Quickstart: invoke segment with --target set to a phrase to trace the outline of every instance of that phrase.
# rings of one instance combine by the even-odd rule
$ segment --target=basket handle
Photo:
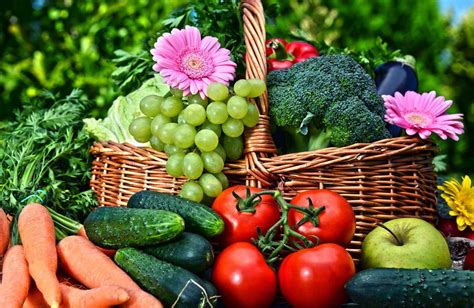
[[[266,90],[263,95],[254,100],[260,112],[259,122],[256,127],[245,132],[245,163],[248,174],[252,176],[246,182],[247,185],[259,187],[270,187],[274,180],[274,176],[268,172],[259,159],[263,157],[275,156],[277,152],[270,131],[270,122],[268,114],[268,94]],[[246,46],[246,79],[255,78],[266,81],[267,65],[265,49],[266,34],[265,25],[265,19],[263,6],[260,0],[242,0],[241,5],[243,17],[243,22],[244,38]]]

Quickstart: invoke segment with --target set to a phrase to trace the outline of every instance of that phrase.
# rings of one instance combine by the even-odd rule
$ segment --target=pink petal
[[[201,50],[208,51],[210,52],[217,44],[217,50],[220,46],[220,45],[216,37],[207,36],[203,38],[201,44]]]

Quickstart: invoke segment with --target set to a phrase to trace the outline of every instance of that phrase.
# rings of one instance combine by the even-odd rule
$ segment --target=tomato
[[[237,210],[236,206],[238,201],[233,194],[233,191],[242,198],[246,198],[248,188],[251,194],[262,191],[260,188],[248,187],[241,185],[230,187],[223,191],[213,202],[212,209],[220,215],[224,221],[225,226],[224,231],[216,240],[224,247],[237,242],[252,242],[252,238],[257,238],[257,226],[265,234],[269,228],[277,222],[280,218],[280,214],[278,205],[271,195],[262,195],[260,203],[256,198],[257,203],[254,213],[241,211]]]
[[[466,232],[465,237],[470,239],[473,240],[474,240],[474,231],[472,230],[468,231],[467,230],[467,234]]]
[[[217,256],[212,272],[212,281],[218,290],[226,307],[269,307],[273,301],[276,295],[277,285],[276,275],[272,268],[267,264],[263,256],[255,246],[249,243],[243,242],[239,242],[231,245],[226,248]]]
[[[319,221],[316,227],[312,221],[308,221],[296,229],[297,232],[303,235],[309,240],[317,244],[317,240],[314,236],[318,237],[321,243],[335,243],[343,246],[347,246],[353,238],[355,231],[355,214],[350,204],[340,195],[331,191],[322,189],[320,190],[310,190],[298,194],[291,200],[291,204],[309,208],[309,198],[315,208],[323,206],[326,208],[318,215]],[[304,214],[292,208],[288,214],[288,222],[291,227],[295,226],[304,216]]]
[[[349,253],[342,247],[336,244],[324,244],[311,248],[303,249],[287,256],[283,261],[279,269],[278,276],[278,280],[282,294],[292,307],[322,307],[326,308],[331,307],[338,307],[347,301],[347,296],[344,289],[344,285],[355,273],[355,265]]]

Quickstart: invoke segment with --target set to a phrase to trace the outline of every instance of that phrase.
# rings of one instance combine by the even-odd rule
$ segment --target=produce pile
[[[278,38],[268,40],[266,52],[269,70],[267,81],[241,78],[243,45],[231,35],[207,36],[223,25],[214,28],[183,25],[162,34],[150,51],[152,60],[120,52],[114,79],[127,92],[116,98],[104,119],[87,118],[88,99],[77,89],[61,100],[49,94],[17,114],[16,120],[6,125],[0,133],[0,255],[3,259],[0,290],[0,307],[267,307],[276,306],[309,307],[338,307],[345,304],[364,307],[407,306],[472,307],[474,303],[474,190],[470,178],[441,180],[438,189],[438,228],[419,218],[399,218],[377,224],[363,240],[360,263],[356,264],[347,249],[356,232],[356,216],[350,203],[338,193],[324,189],[311,189],[299,192],[290,200],[280,191],[230,184],[226,176],[226,163],[243,159],[245,132],[258,125],[260,114],[254,99],[268,91],[272,133],[281,154],[363,143],[404,135],[417,135],[425,140],[433,134],[456,141],[463,132],[462,115],[446,113],[452,102],[431,92],[418,94],[415,68],[397,58],[374,68],[366,66],[378,61],[331,49],[319,50],[307,42],[288,42]],[[146,190],[133,193],[125,207],[99,207],[89,186],[91,157],[88,151],[94,139],[150,147],[167,156],[166,171],[172,177],[187,179],[175,194]],[[193,5],[195,26],[206,8]],[[176,25],[186,20],[189,12],[166,23]]]

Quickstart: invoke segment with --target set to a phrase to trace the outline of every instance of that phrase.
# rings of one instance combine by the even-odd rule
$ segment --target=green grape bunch
[[[259,120],[259,112],[257,106],[247,99],[261,96],[266,90],[265,82],[257,79],[241,80],[236,81],[232,89],[221,83],[211,83],[207,90],[207,97],[203,99],[199,94],[183,97],[183,91],[176,89],[171,89],[170,94],[166,97],[151,95],[144,97],[140,102],[140,109],[143,115],[134,119],[129,127],[129,131],[136,140],[142,143],[149,142],[151,147],[158,151],[166,153],[168,159],[166,165],[167,173],[174,177],[186,177],[187,181],[182,186],[180,196],[187,199],[197,202],[217,197],[229,184],[228,180],[223,172],[225,162],[229,160],[237,160],[242,157],[244,146],[243,135],[246,128],[251,128],[257,125]]]

